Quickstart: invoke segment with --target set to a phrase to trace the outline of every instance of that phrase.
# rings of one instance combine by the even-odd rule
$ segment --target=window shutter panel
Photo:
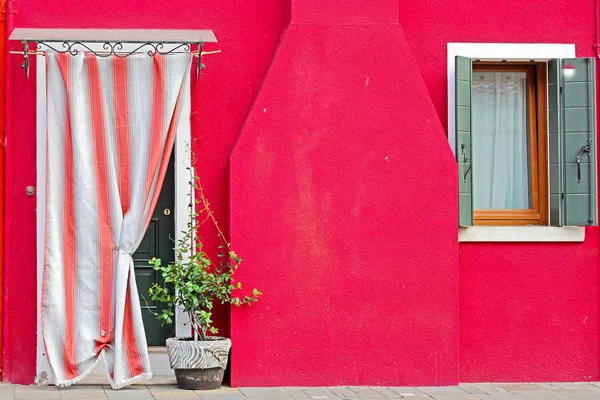
[[[561,162],[562,156],[562,138],[560,133],[561,119],[561,114],[559,109],[560,99],[560,88],[561,84],[560,77],[560,59],[549,60],[548,67],[548,124],[549,135],[548,139],[549,153],[549,221],[551,226],[562,226],[562,199],[563,191]]]
[[[549,64],[549,139],[550,161],[550,225],[565,226],[597,225],[597,192],[596,161],[595,70],[595,58],[574,58],[568,59],[551,60]]]
[[[456,107],[456,144],[455,151],[458,164],[459,196],[459,226],[473,226],[473,201],[472,178],[472,156],[471,101],[472,63],[471,59],[465,57],[457,56],[455,61],[456,97],[455,105]]]

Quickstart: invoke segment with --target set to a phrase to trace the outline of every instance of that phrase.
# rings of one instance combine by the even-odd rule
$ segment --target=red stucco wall
[[[596,6],[593,0],[505,2],[499,4],[478,0],[448,2],[400,0],[380,1],[263,0],[251,2],[173,0],[169,3],[143,0],[101,2],[56,0],[16,0],[16,27],[213,29],[220,42],[205,49],[223,49],[223,54],[207,57],[200,84],[192,88],[192,131],[202,182],[223,227],[231,224],[232,242],[245,261],[239,271],[246,288],[259,287],[265,294],[257,305],[231,313],[233,385],[450,384],[460,381],[600,380],[599,275],[599,229],[589,227],[583,244],[456,244],[456,168],[444,135],[447,118],[446,42],[543,42],[576,44],[578,56],[594,56]],[[35,374],[36,277],[35,198],[26,197],[24,187],[35,184],[35,79],[25,80],[19,55],[8,60],[11,83],[7,157],[7,229],[6,248],[4,380],[31,384]],[[218,318],[223,333],[230,333],[227,310],[222,310]]]
[[[530,381],[563,380],[587,381],[600,379],[599,267],[599,228],[586,228],[586,242],[579,244],[463,244],[459,245],[460,291],[460,381]],[[596,2],[591,0],[564,1],[554,0],[516,2],[496,2],[464,0],[452,1],[431,0],[426,2],[400,0],[400,21],[442,124],[447,125],[447,42],[575,43],[578,58],[595,56],[596,30]]]
[[[456,164],[401,29],[397,24],[346,25],[340,17],[332,24],[291,23],[231,158],[231,221],[232,243],[246,258],[245,267],[238,270],[247,287],[258,286],[265,294],[255,307],[232,311],[232,386],[275,385],[349,385],[458,384],[458,306],[457,207]],[[367,38],[368,47],[356,37]]]

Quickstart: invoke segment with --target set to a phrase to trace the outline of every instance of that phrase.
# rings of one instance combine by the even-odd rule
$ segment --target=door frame
[[[35,382],[40,384],[54,382],[54,377],[46,356],[42,333],[41,320],[41,304],[45,231],[46,191],[46,77],[46,63],[44,55],[37,55],[36,60],[36,194],[36,241],[37,263],[37,346],[36,375]],[[182,231],[186,229],[188,219],[189,191],[189,182],[191,178],[191,172],[188,168],[191,164],[191,124],[190,120],[191,112],[191,85],[187,84],[188,91],[184,93],[181,111],[182,115],[174,144],[175,168],[175,182],[174,186],[175,198],[174,216],[175,220],[175,242],[182,237]],[[191,329],[187,321],[187,317],[181,310],[175,309],[175,336],[191,336]],[[84,43],[91,49],[101,51],[102,43]],[[134,50],[137,44],[123,44],[123,51]],[[165,50],[178,45],[164,45]],[[190,73],[184,78],[190,80]]]

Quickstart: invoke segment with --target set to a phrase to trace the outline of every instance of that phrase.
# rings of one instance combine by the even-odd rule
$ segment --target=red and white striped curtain
[[[109,381],[114,389],[151,377],[150,365],[134,271],[132,256],[143,237],[153,212],[167,168],[180,118],[182,104],[189,92],[190,54],[154,55],[138,54],[123,58],[114,56],[103,58],[88,53],[75,55],[47,53],[47,195],[45,264],[43,282],[42,313],[43,334],[47,355],[58,385],[64,386],[76,383],[88,374],[103,353],[106,359]]]

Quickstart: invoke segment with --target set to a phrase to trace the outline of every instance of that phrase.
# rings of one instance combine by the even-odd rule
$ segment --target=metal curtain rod
[[[22,54],[24,58],[22,66],[25,70],[27,79],[29,76],[29,55],[45,55],[44,46],[58,53],[68,53],[75,56],[81,52],[89,52],[101,57],[106,57],[113,55],[121,58],[125,58],[134,54],[141,54],[145,53],[152,57],[158,54],[164,55],[190,52],[193,56],[197,58],[196,71],[196,77],[199,78],[200,71],[206,67],[201,61],[201,56],[206,55],[220,53],[222,50],[208,51],[201,51],[205,42],[197,42],[198,50],[191,51],[191,43],[173,43],[171,42],[159,43],[144,42],[146,43],[134,42],[137,46],[133,51],[124,50],[124,44],[128,44],[128,42],[99,42],[91,41],[94,43],[100,43],[102,46],[102,50],[94,50],[85,43],[78,41],[63,41],[60,45],[54,43],[50,44],[40,41],[37,42],[37,50],[30,50],[28,40],[22,40],[23,51],[10,51],[10,54]],[[175,47],[169,50],[164,50],[165,46],[170,44],[175,45]]]
[[[29,55],[44,55],[48,53],[45,51],[40,51],[42,50],[36,51],[30,50],[26,52]],[[221,53],[221,50],[215,50],[213,51],[203,51],[202,50],[201,55],[208,55]],[[15,55],[19,55],[23,54],[23,51],[11,51],[8,53]],[[182,52],[171,52],[168,54],[183,54],[188,52],[180,51]],[[197,51],[193,51],[191,52],[192,56],[196,56],[200,53]],[[144,52],[136,52],[132,54],[142,54],[146,52]],[[99,51],[95,53],[104,53]]]

